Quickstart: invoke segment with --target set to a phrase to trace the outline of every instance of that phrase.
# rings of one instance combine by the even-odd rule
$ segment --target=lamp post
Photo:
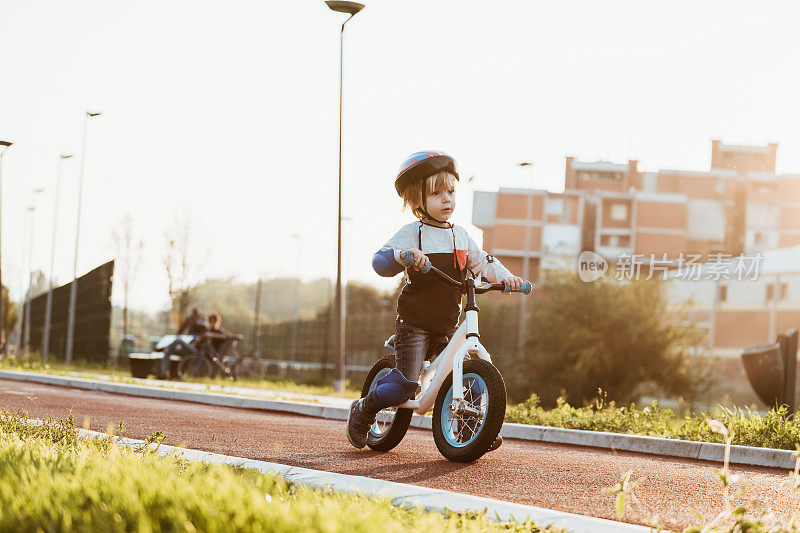
[[[522,277],[526,280],[530,280],[530,251],[531,227],[533,212],[533,188],[534,184],[533,173],[534,162],[526,161],[518,164],[521,168],[530,167],[531,173],[529,188],[527,192],[526,215],[524,237],[525,241],[524,246],[523,266]],[[518,353],[522,354],[524,347],[525,336],[524,332],[526,331],[525,325],[527,318],[527,310],[525,298],[519,298],[520,304],[518,329]]]
[[[2,260],[1,245],[0,248],[0,353],[5,353],[5,348],[6,344],[3,332],[4,319],[3,300],[2,296],[3,292],[2,277]],[[1,243],[2,227],[2,158],[5,152],[13,143],[8,141],[0,140],[0,241]]]
[[[342,267],[342,116],[343,86],[343,36],[346,23],[361,10],[365,7],[363,4],[347,1],[326,0],[326,4],[331,10],[342,13],[346,13],[350,15],[341,26],[340,39],[340,68],[339,101],[339,146],[338,169],[338,208],[337,231],[337,280],[335,290],[335,302],[334,306],[336,355],[334,383],[335,390],[343,392],[345,382],[345,355],[344,346],[345,336],[344,311],[343,307],[341,265]]]
[[[25,278],[26,270],[25,259],[27,256],[27,239],[28,229],[34,208],[33,204],[25,208],[22,238],[22,248],[20,256],[19,302],[17,309],[17,321],[14,329],[17,333],[16,348],[16,355],[22,356],[23,338],[23,331],[22,333],[25,298]]]
[[[72,157],[72,154],[61,154],[58,161],[56,187],[55,192],[53,227],[49,276],[49,285],[46,306],[45,322],[43,336],[42,353],[43,361],[47,362],[49,355],[49,344],[52,310],[53,288],[54,255],[55,251],[58,217],[58,211],[62,168],[64,161]]]
[[[292,361],[297,361],[299,316],[299,295],[300,287],[299,272],[301,265],[301,261],[300,234],[293,234],[292,237],[294,239],[296,247],[296,270],[294,276],[295,292],[294,296],[293,317],[292,347],[291,358]]]
[[[18,307],[18,313],[16,330],[18,335],[17,337],[16,350],[18,355],[23,355],[23,346],[26,354],[27,352],[27,344],[23,345],[25,336],[23,330],[29,332],[29,322],[30,315],[27,308],[26,302],[31,283],[31,263],[32,255],[31,251],[33,246],[33,229],[35,208],[35,198],[37,194],[43,191],[44,189],[33,187],[31,197],[31,203],[26,209],[29,218],[23,226],[21,262],[20,285],[20,297]],[[25,287],[26,269],[28,280],[28,291]],[[27,270],[25,263],[27,256]]]
[[[26,355],[30,353],[30,332],[31,312],[30,305],[32,297],[33,277],[33,268],[32,264],[34,244],[34,226],[36,210],[35,203],[36,194],[43,192],[45,188],[33,188],[32,208],[29,231],[28,258],[28,279],[27,302],[25,306],[25,325],[24,332],[25,336],[24,349]]]
[[[75,242],[75,249],[73,271],[73,279],[70,288],[70,300],[66,341],[65,356],[65,361],[67,364],[71,363],[73,355],[74,332],[75,324],[75,314],[77,291],[77,267],[81,213],[85,169],[87,136],[88,124],[90,119],[101,115],[100,111],[95,113],[86,110],[84,117],[83,140],[82,145],[78,203]]]

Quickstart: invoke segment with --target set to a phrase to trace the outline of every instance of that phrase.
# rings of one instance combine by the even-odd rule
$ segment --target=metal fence
[[[327,313],[310,320],[287,321],[262,326],[259,340],[262,358],[275,362],[272,367],[281,369],[282,373],[296,373],[329,375],[332,371],[335,356],[332,345],[334,321]],[[394,332],[396,314],[391,310],[381,309],[374,312],[350,313],[345,318],[346,331],[345,350],[348,378],[362,377],[375,361],[390,352],[383,344]],[[515,353],[518,348],[517,326],[519,319],[519,305],[503,305],[486,300],[478,301],[481,308],[480,321],[481,340],[490,352],[499,355],[497,364],[503,369],[503,355]],[[293,365],[283,366],[277,365],[279,361],[302,363],[316,363],[313,367]]]
[[[111,295],[114,264],[113,260],[94,269],[77,279],[76,313],[73,350],[75,359],[80,359],[105,362],[109,356],[111,317]],[[54,288],[50,332],[50,356],[57,359],[64,359],[71,283]],[[46,292],[30,300],[30,347],[33,352],[42,351],[47,296]],[[23,320],[21,332],[25,325]]]
[[[314,319],[283,322],[262,326],[259,341],[263,358],[276,360],[333,364],[335,356],[332,345],[334,322],[328,313]],[[383,342],[394,333],[395,314],[386,311],[374,313],[348,314],[345,319],[345,348],[347,364],[371,366],[383,354],[387,352]]]

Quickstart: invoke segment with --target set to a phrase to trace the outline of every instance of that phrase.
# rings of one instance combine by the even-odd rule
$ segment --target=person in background
[[[208,328],[208,326],[205,319],[201,313],[198,307],[193,307],[189,316],[183,321],[178,329],[176,334],[179,335],[186,333],[192,335],[199,335],[205,332]]]
[[[208,322],[209,327],[206,333],[210,340],[211,344],[218,356],[222,356],[229,355],[233,342],[233,336],[225,329],[221,327],[222,319],[218,313],[213,313],[209,315]]]
[[[163,349],[164,355],[160,366],[159,379],[171,379],[170,364],[170,359],[171,355],[183,355],[187,350],[186,345],[189,344],[196,348],[209,328],[206,322],[198,307],[193,307],[189,315],[181,324],[176,333],[177,337],[184,334],[193,335],[193,340],[187,343],[179,337],[171,344]]]

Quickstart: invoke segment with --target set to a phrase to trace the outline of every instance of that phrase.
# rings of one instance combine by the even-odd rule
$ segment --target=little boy
[[[478,273],[493,282],[504,282],[517,290],[523,280],[513,275],[498,261],[479,248],[464,229],[448,222],[455,208],[455,183],[459,178],[454,160],[442,152],[426,151],[413,154],[404,161],[395,180],[395,186],[404,203],[419,220],[404,226],[374,255],[372,263],[374,269],[380,276],[391,277],[405,270],[399,261],[401,251],[412,250],[414,257],[414,269],[407,269],[406,283],[398,300],[394,345],[396,352],[396,366],[369,395],[352,403],[348,419],[347,434],[349,441],[358,449],[365,447],[368,432],[381,409],[397,405],[414,398],[418,385],[417,381],[427,352],[429,338],[433,334],[450,336],[455,331],[460,310],[461,293],[458,288],[449,286],[434,276],[421,273],[417,269],[430,263],[452,278],[463,282],[469,269],[472,274]]]

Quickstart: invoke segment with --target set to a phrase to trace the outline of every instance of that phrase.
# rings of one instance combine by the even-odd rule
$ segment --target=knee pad
[[[370,394],[374,398],[375,402],[383,408],[398,405],[414,397],[418,384],[416,381],[411,381],[406,379],[399,370],[395,368],[377,381],[376,386]]]

